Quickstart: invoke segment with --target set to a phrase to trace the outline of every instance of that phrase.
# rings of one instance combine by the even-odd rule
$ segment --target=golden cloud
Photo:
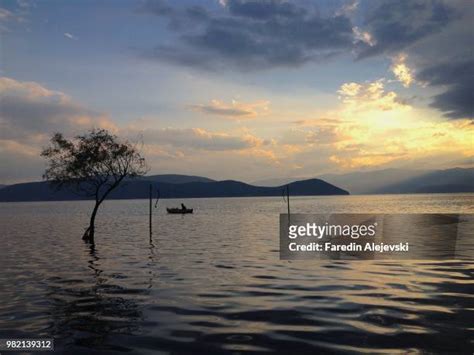
[[[356,26],[352,28],[353,33],[355,42],[360,41],[372,47],[376,44],[376,41],[370,33],[362,30]]]
[[[79,104],[63,93],[51,90],[35,82],[23,82],[5,77],[0,77],[0,93],[2,109],[0,113],[0,126],[1,130],[0,139],[30,139],[34,135],[49,135],[54,131],[59,131],[69,135],[78,133],[86,129],[95,127],[106,128],[115,132],[117,128],[107,115],[91,110]]]
[[[411,69],[406,64],[407,55],[402,53],[392,59],[392,64],[390,68],[393,73],[397,79],[401,82],[404,87],[408,88],[414,81],[414,76]]]
[[[214,99],[210,103],[206,104],[191,105],[190,108],[195,111],[206,114],[215,115],[235,120],[253,119],[259,116],[269,115],[270,111],[269,107],[270,101],[258,101],[249,103],[245,103],[233,100],[229,103]]]
[[[438,154],[456,154],[461,157],[472,155],[474,150],[472,139],[474,132],[474,126],[468,120],[447,121],[439,119],[433,119],[432,111],[415,108],[402,102],[394,91],[384,91],[384,80],[376,81],[362,84],[356,83],[349,83],[342,85],[339,91],[342,105],[333,115],[341,116],[341,123],[338,127],[339,136],[345,139],[334,141],[335,151],[331,156],[329,160],[344,168],[378,167],[396,161],[405,161],[429,157]]]

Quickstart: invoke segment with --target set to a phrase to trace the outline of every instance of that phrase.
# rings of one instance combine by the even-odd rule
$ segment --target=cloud
[[[339,97],[344,104],[344,109],[349,112],[355,113],[364,112],[379,112],[397,110],[411,107],[402,101],[394,91],[385,91],[384,83],[384,79],[380,79],[375,81],[361,84],[353,82],[343,84],[338,91]]]
[[[159,167],[161,171],[201,174],[207,176],[217,176],[221,178],[225,176],[232,179],[245,178],[252,176],[259,176],[263,169],[272,169],[280,164],[278,158],[273,149],[274,142],[260,138],[245,130],[239,133],[230,133],[210,131],[202,128],[148,128],[141,132],[145,143],[144,148],[147,159],[153,166]],[[129,129],[122,132],[134,137],[138,131]]]
[[[369,32],[361,30],[359,27],[355,26],[353,29],[354,41],[353,41],[356,45],[360,42],[371,47],[375,46],[376,42],[373,37]]]
[[[2,33],[9,32],[8,24],[12,22],[14,22],[18,20],[18,18],[10,11],[4,8],[0,8],[0,34]]]
[[[200,128],[150,128],[141,133],[146,144],[165,146],[169,146],[182,149],[196,149],[206,151],[225,151],[240,150],[257,147],[264,144],[263,140],[249,134],[243,135],[232,135],[227,133],[217,132],[213,132]]]
[[[470,98],[468,93],[471,88],[465,78],[457,78],[459,82],[446,85],[437,84],[423,74],[436,67],[440,70],[460,61],[459,57],[470,58],[473,38],[472,24],[473,8],[466,1],[422,0],[404,1],[392,0],[348,2],[333,13],[322,15],[315,5],[310,3],[273,0],[225,0],[216,8],[157,0],[148,0],[140,11],[159,17],[168,25],[172,41],[165,43],[157,43],[156,47],[144,50],[142,54],[147,58],[211,71],[236,69],[242,71],[263,70],[278,67],[297,67],[305,64],[329,60],[340,54],[354,53],[357,60],[378,56],[386,56],[392,59],[391,71],[404,87],[410,87],[422,76],[426,85],[445,92],[433,97],[432,107],[437,108],[449,118],[465,118],[470,113],[466,103]],[[406,62],[410,57],[410,67]]]
[[[400,99],[395,92],[386,90],[384,80],[377,80],[372,82],[358,83],[353,82],[343,84],[338,92],[340,96],[341,106],[333,112],[327,112],[328,117],[338,117],[340,123],[336,126],[338,134],[333,142],[329,159],[336,165],[343,169],[357,169],[369,167],[380,167],[394,166],[422,159],[428,159],[434,156],[446,154],[453,156],[471,156],[473,152],[472,137],[474,126],[468,120],[448,121],[438,121],[430,119],[431,113],[416,108]],[[436,80],[434,75],[431,80]],[[325,121],[320,122],[322,126]]]
[[[286,166],[299,166],[302,173],[311,175],[317,172],[371,168],[381,168],[403,164],[421,159],[431,159],[438,154],[448,154],[452,156],[460,156],[472,155],[472,133],[474,126],[464,120],[454,121],[431,121],[432,113],[414,107],[400,98],[397,93],[386,88],[387,80],[381,79],[369,82],[349,82],[342,85],[338,91],[340,102],[339,106],[323,113],[323,117],[302,119],[291,121],[293,127],[283,132],[274,148],[275,153]]]
[[[338,92],[340,94],[343,96],[348,97],[353,97],[357,95],[361,90],[363,86],[360,84],[353,82],[349,82],[351,83],[344,83],[340,88]]]
[[[0,180],[5,183],[33,180],[38,180],[44,167],[44,162],[39,156],[40,148],[46,145],[49,138],[53,132],[60,131],[68,135],[78,134],[94,126],[116,130],[116,126],[109,120],[108,116],[86,108],[79,104],[63,93],[51,90],[35,82],[26,82],[0,76],[0,167]]]
[[[449,167],[459,167],[470,168],[474,168],[474,156],[469,156],[461,159],[457,159],[449,162]]]
[[[368,127],[351,128],[347,127],[342,129],[352,133],[353,138],[350,144],[341,144],[338,149],[333,151],[330,159],[336,164],[344,169],[381,168],[406,166],[411,164],[415,168],[421,168],[420,162],[430,162],[431,167],[435,168],[456,166],[452,164],[448,165],[441,160],[448,155],[452,161],[454,157],[472,156],[474,149],[471,142],[474,129],[467,126],[459,121],[429,122],[425,121],[419,122],[415,121],[411,126],[399,127],[384,127],[372,130]]]
[[[269,101],[258,101],[251,103],[245,103],[233,100],[228,104],[219,100],[213,100],[208,104],[191,105],[190,109],[206,114],[221,116],[226,118],[235,120],[250,119],[256,118],[258,116],[264,115],[269,113]]]
[[[79,104],[62,92],[54,91],[38,83],[19,81],[11,78],[1,77],[0,82],[0,165],[0,181],[11,182],[38,179],[45,165],[39,156],[40,148],[45,146],[52,133],[59,130],[68,137],[81,133],[93,127],[102,127],[112,130],[120,136],[133,140],[140,134],[144,143],[144,150],[152,165],[176,172],[200,172],[206,175],[218,174],[223,176],[226,167],[238,165],[242,172],[257,174],[260,166],[270,168],[279,162],[273,150],[273,142],[259,137],[244,128],[234,133],[212,131],[201,128],[143,128],[143,124],[125,127],[118,127],[104,114],[96,112]],[[253,102],[250,106],[255,108]]]
[[[17,1],[16,3],[12,3],[10,9],[0,7],[0,33],[6,33],[10,32],[12,28],[15,24],[19,24],[27,22],[27,18],[30,12],[29,10],[30,6],[29,3],[22,1]]]
[[[170,30],[176,34],[176,45],[159,45],[153,50],[146,52],[145,57],[167,61],[177,64],[215,70],[229,66],[242,70],[266,69],[273,67],[294,67],[310,61],[317,61],[348,50],[352,47],[353,35],[351,21],[343,15],[323,17],[311,7],[301,6],[291,2],[272,0],[255,1],[249,0],[229,0],[221,10],[211,12],[200,6],[171,6],[167,1],[147,1],[141,11],[167,19]]]
[[[307,119],[297,120],[290,122],[293,124],[301,126],[314,126],[327,125],[329,126],[334,125],[332,126],[337,125],[343,123],[343,120],[335,118],[329,118],[321,117],[323,118]]]
[[[48,135],[54,131],[60,131],[66,134],[72,134],[86,128],[94,126],[115,129],[114,125],[107,116],[86,108],[75,102],[66,95],[60,92],[50,90],[34,82],[23,82],[0,76],[0,139],[28,139],[40,135]]]
[[[0,8],[0,21],[3,21],[11,19],[14,16],[11,11],[8,10],[3,8]]]
[[[288,2],[267,0],[251,1],[229,0],[226,4],[231,14],[233,15],[262,20],[278,17],[285,18],[291,18],[304,16],[306,12],[304,8],[297,7],[295,4]]]
[[[407,55],[402,53],[392,59],[392,64],[390,68],[393,73],[397,79],[401,82],[404,87],[408,88],[414,81],[412,70],[408,67],[406,63]]]
[[[388,0],[371,2],[365,18],[365,23],[364,30],[368,32],[373,39],[375,45],[369,45],[360,41],[357,55],[361,58],[377,55],[384,53],[392,55],[397,53],[405,49],[420,40],[441,31],[449,24],[456,19],[455,11],[451,6],[439,0],[416,0],[410,1]]]
[[[359,1],[358,0],[354,0],[351,2],[349,2],[341,6],[341,8],[336,11],[336,15],[341,15],[352,16],[356,11],[359,5]]]
[[[409,87],[418,81],[418,76],[423,77],[426,85],[445,92],[433,97],[433,106],[450,118],[464,118],[470,113],[466,103],[470,98],[468,93],[471,88],[465,78],[458,78],[459,82],[446,85],[437,84],[422,74],[434,67],[442,69],[460,61],[460,58],[471,58],[473,37],[472,24],[473,8],[467,1],[422,0],[404,1],[392,0],[347,2],[334,12],[322,15],[315,5],[308,2],[297,2],[273,0],[225,0],[216,7],[207,7],[161,0],[148,0],[142,8],[141,12],[159,17],[168,27],[172,39],[166,43],[158,43],[154,48],[146,49],[141,54],[147,58],[211,71],[236,69],[242,71],[264,70],[279,67],[297,67],[305,64],[330,60],[340,54],[354,53],[357,61],[377,56],[393,58],[390,69],[403,86]],[[406,63],[410,57],[410,66]]]
[[[64,32],[64,36],[72,40],[76,40],[79,38],[74,35],[70,33],[66,32],[65,34]]]
[[[470,3],[465,1],[423,0],[403,1],[386,0],[382,1],[371,2],[364,21],[363,29],[371,35],[375,44],[371,46],[361,41],[356,46],[356,51],[359,59],[383,54],[393,57],[391,69],[397,78],[407,87],[416,82],[422,83],[425,87],[430,87],[440,93],[432,97],[431,106],[442,112],[449,119],[472,119],[473,115],[472,97],[473,85],[469,78],[473,76],[472,44],[474,40],[474,33],[472,29],[472,19],[474,15],[474,9]],[[406,60],[408,56],[413,67],[407,67]]]
[[[315,146],[320,147],[323,145],[330,145],[344,139],[340,134],[337,127],[331,124],[326,124],[321,121],[318,127],[292,128],[286,131],[285,131],[278,143],[283,145],[287,145],[287,150],[291,146],[293,150],[297,146],[303,146],[306,148],[314,147]]]
[[[427,83],[432,86],[441,87],[446,88],[443,93],[434,96],[431,106],[436,108],[443,112],[445,116],[454,119],[469,119],[473,120],[474,116],[474,86],[472,78],[474,77],[474,60],[468,59],[455,62],[446,62],[427,67],[420,71],[417,77],[419,80]]]
[[[44,167],[44,163],[40,158],[39,160],[38,150],[28,144],[24,144],[11,140],[4,140],[0,139],[0,179],[1,183],[6,184],[27,181],[38,180]]]

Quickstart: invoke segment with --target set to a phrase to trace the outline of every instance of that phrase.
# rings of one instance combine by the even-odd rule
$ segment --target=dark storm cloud
[[[140,11],[157,16],[166,23],[174,36],[172,44],[158,44],[155,48],[145,51],[144,57],[207,70],[234,69],[243,71],[267,69],[277,67],[296,67],[307,63],[327,60],[339,54],[353,52],[359,60],[382,55],[394,56],[403,52],[416,63],[414,69],[419,80],[432,87],[443,92],[432,98],[432,107],[436,108],[452,119],[472,117],[472,85],[469,79],[472,75],[472,53],[470,49],[473,42],[472,19],[473,14],[472,5],[465,1],[421,0],[398,0],[360,1],[356,16],[337,11],[332,15],[322,16],[314,6],[308,6],[308,2],[269,0],[226,0],[224,8],[217,5],[206,7],[161,0],[149,0]],[[470,59],[465,63],[460,63],[459,58]],[[360,33],[369,35],[370,39],[361,37]]]
[[[363,28],[370,33],[374,42],[372,46],[359,42],[356,46],[356,51],[359,59],[382,54],[395,55],[401,52],[407,53],[409,58],[414,58],[416,64],[415,70],[417,81],[443,92],[431,98],[431,106],[437,109],[450,119],[473,118],[473,94],[474,86],[472,82],[474,64],[471,47],[474,40],[472,28],[472,6],[465,1],[417,0],[408,1],[392,0],[374,2],[368,2],[369,7],[364,20],[365,24]]]
[[[230,0],[226,2],[231,14],[258,19],[266,19],[277,16],[287,17],[304,16],[304,9],[298,7],[294,4],[285,2],[268,0],[258,1],[250,1]]]
[[[358,56],[362,58],[383,53],[393,54],[405,49],[419,40],[433,34],[441,31],[450,23],[457,18],[454,9],[442,2],[437,0],[387,0],[370,3],[370,5],[375,4],[375,7],[369,8],[368,13],[365,17],[365,24],[364,29],[368,31],[375,41],[375,45],[370,46],[361,42],[358,43]]]
[[[428,67],[422,70],[417,76],[418,80],[428,83],[429,85],[447,87],[446,91],[434,97],[431,105],[444,113],[447,117],[455,119],[460,118],[473,118],[474,92],[474,85],[472,80],[474,76],[474,60],[470,59],[464,61],[448,63],[443,63]]]
[[[171,7],[168,3],[161,1],[148,1],[143,10],[166,19],[171,29],[175,30],[178,37],[178,44],[171,46],[159,46],[146,54],[148,57],[167,60],[175,63],[212,69],[228,65],[244,70],[268,68],[278,66],[297,66],[309,61],[319,60],[340,52],[347,52],[352,46],[353,35],[351,21],[343,16],[322,17],[314,10],[291,3],[279,1],[234,1],[228,1],[225,8],[211,12],[199,6],[189,7]]]
[[[159,16],[168,16],[173,15],[176,13],[175,9],[171,6],[169,4],[166,0],[149,0],[145,2],[143,6],[140,10],[144,12],[149,12]]]

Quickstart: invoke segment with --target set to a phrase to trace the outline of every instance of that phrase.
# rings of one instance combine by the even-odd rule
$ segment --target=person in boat
[[[187,210],[186,206],[182,203],[181,204],[181,209],[183,210]]]

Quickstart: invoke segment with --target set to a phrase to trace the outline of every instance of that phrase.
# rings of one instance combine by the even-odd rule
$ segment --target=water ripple
[[[474,337],[474,262],[453,260],[441,261],[385,261],[287,262],[278,260],[277,247],[279,201],[275,199],[233,199],[190,200],[189,205],[196,206],[196,214],[179,220],[171,219],[162,211],[157,211],[152,241],[146,231],[146,209],[142,201],[117,201],[107,204],[99,218],[97,245],[92,249],[79,239],[90,208],[89,203],[67,203],[0,204],[0,220],[4,227],[0,257],[0,338],[25,337],[55,337],[57,350],[64,353],[98,354],[105,351],[137,354],[172,353],[326,353],[472,353]],[[370,205],[357,199],[344,198],[340,201],[303,199],[294,202],[301,212],[325,209],[348,211],[357,208],[370,211]],[[424,202],[421,206],[440,212],[440,204]],[[397,198],[398,205],[405,203],[408,212],[412,202]],[[459,207],[460,196],[452,203]]]

